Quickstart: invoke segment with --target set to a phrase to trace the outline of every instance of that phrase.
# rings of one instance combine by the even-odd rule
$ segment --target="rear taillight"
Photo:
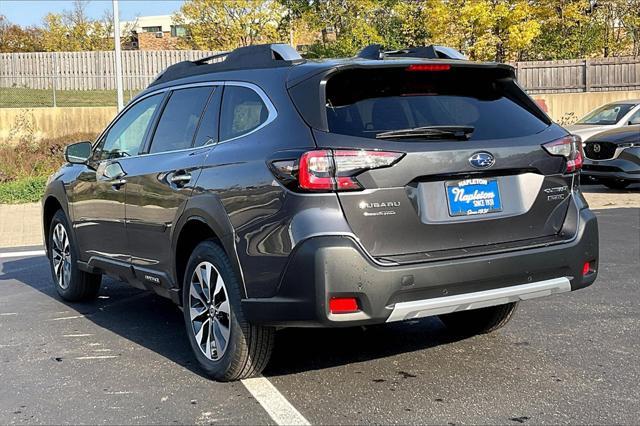
[[[359,190],[363,188],[355,176],[363,171],[391,166],[405,154],[393,152],[358,150],[313,150],[305,153],[301,156],[297,170],[298,188],[309,191],[342,191]]]
[[[557,140],[543,144],[543,148],[550,154],[554,156],[563,156],[566,160],[566,168],[565,173],[572,173],[581,169],[583,162],[583,155],[582,142],[579,136],[573,135],[569,135]]]

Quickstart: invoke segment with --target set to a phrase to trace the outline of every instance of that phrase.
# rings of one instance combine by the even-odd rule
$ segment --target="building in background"
[[[156,16],[142,16],[132,21],[125,21],[121,22],[121,32],[123,36],[128,38],[123,47],[129,50],[174,50],[179,48],[180,37],[186,36],[186,27],[173,23],[172,15],[158,15]]]

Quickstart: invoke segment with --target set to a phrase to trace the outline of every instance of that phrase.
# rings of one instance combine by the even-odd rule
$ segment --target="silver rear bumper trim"
[[[505,304],[571,291],[570,280],[566,277],[561,277],[548,280],[490,290],[409,302],[400,302],[389,308],[393,310],[386,322],[392,322],[424,317]]]

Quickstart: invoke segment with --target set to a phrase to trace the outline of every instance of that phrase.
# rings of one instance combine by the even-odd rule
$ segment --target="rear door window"
[[[253,90],[246,87],[229,85],[225,87],[222,101],[220,121],[220,140],[223,141],[244,135],[256,129],[268,119],[269,112],[267,107],[260,96]]]
[[[329,130],[334,133],[373,138],[381,132],[427,126],[471,126],[475,128],[471,138],[477,140],[510,138],[531,135],[542,131],[549,126],[539,116],[511,96],[504,83],[489,73],[471,69],[452,69],[447,71],[425,72],[413,72],[400,68],[360,69],[341,72],[328,80],[326,91],[327,97],[326,113]]]
[[[211,86],[175,90],[171,94],[156,128],[150,148],[151,153],[165,152],[189,148],[192,146],[193,139],[204,108],[213,90]]]

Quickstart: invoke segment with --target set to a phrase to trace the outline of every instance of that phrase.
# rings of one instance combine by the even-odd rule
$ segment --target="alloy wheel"
[[[52,238],[52,255],[51,260],[57,283],[63,290],[67,289],[70,283],[71,269],[71,261],[70,242],[65,228],[62,223],[57,223],[54,228]]]
[[[197,265],[192,275],[190,282],[189,306],[191,323],[196,342],[201,351],[208,359],[216,361],[223,356],[229,343],[231,314],[227,290],[222,276],[212,263],[205,261]]]

